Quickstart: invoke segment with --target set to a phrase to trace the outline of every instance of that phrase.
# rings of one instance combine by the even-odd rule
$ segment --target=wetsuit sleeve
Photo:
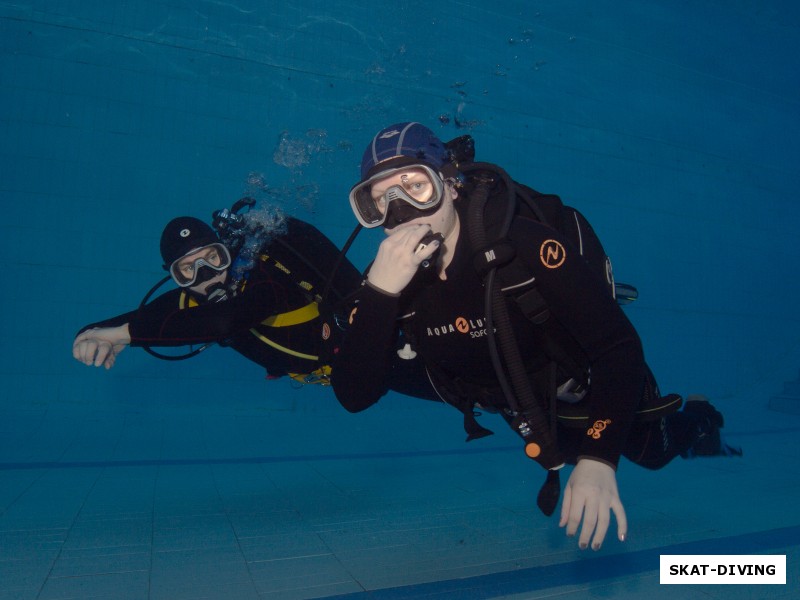
[[[157,333],[152,333],[147,339],[140,334],[134,334],[133,330],[140,332],[157,332],[172,313],[176,311],[178,307],[180,292],[176,290],[172,290],[155,298],[148,304],[138,309],[127,312],[120,315],[84,326],[78,331],[78,335],[90,329],[98,328],[117,327],[128,323],[132,346],[150,345],[155,346],[168,346],[183,345],[184,343],[168,336],[159,337]]]
[[[79,330],[76,334],[76,336],[90,329],[98,328],[117,327],[129,323],[131,319],[135,316],[136,311],[131,311],[129,312],[94,323],[86,325]]]
[[[225,301],[181,309],[179,303],[180,292],[165,294],[133,314],[129,324],[132,345],[174,346],[223,341],[254,326],[270,315],[286,310],[290,301],[286,284],[267,277],[259,277],[248,284],[242,293]]]
[[[591,372],[589,403],[589,426],[578,453],[580,457],[594,458],[616,467],[635,415],[644,384],[645,365],[640,339],[633,326],[607,291],[606,282],[588,266],[575,247],[553,230],[533,221],[517,220],[511,232],[518,252],[536,277],[538,290],[545,300],[552,318],[571,335],[586,356]]]
[[[398,297],[384,294],[368,286],[364,286],[360,292],[351,323],[333,362],[331,383],[335,394],[341,405],[350,412],[357,412],[372,406],[387,392],[391,355],[394,350],[396,335],[396,319],[399,303]]]

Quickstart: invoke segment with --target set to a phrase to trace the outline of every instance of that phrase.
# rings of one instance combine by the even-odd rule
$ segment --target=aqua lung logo
[[[552,239],[548,239],[541,244],[539,253],[541,262],[546,268],[555,269],[562,266],[566,257],[565,247],[559,242]]]
[[[439,327],[427,327],[427,335],[430,337],[439,337],[456,333],[467,334],[472,338],[479,338],[484,336],[488,333],[485,327],[485,318],[469,319],[462,317],[458,317],[451,323],[444,324]]]
[[[389,139],[398,135],[401,133],[399,130],[394,130],[386,132],[380,136],[379,135],[379,139]]]

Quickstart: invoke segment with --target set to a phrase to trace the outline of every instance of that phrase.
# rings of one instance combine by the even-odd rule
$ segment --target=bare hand
[[[130,342],[127,324],[118,327],[100,328],[91,329],[83,332],[76,337],[73,343],[72,353],[74,358],[88,366],[98,367],[103,366],[108,370],[114,366],[117,356]]]
[[[368,273],[368,280],[371,285],[389,294],[399,294],[413,278],[421,263],[432,256],[441,243],[437,240],[432,241],[423,249],[417,252],[418,247],[423,237],[432,230],[428,224],[402,226],[393,230],[381,244],[376,257]]]
[[[579,548],[586,549],[591,541],[592,550],[599,550],[603,542],[610,523],[610,514],[613,510],[617,523],[617,533],[619,541],[624,541],[627,535],[627,520],[624,508],[619,497],[614,469],[604,463],[589,459],[580,459],[570,477],[565,489],[559,526],[566,527],[566,535],[575,536],[579,525],[583,519],[579,540]]]

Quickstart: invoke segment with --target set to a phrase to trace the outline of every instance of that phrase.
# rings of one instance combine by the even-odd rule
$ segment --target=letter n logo
[[[549,239],[542,243],[539,253],[541,262],[546,268],[553,269],[560,267],[564,263],[566,256],[565,248],[561,243],[555,240]]]

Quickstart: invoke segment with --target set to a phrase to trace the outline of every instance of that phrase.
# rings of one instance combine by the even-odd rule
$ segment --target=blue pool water
[[[298,0],[294,2],[0,0],[1,243],[6,267],[0,307],[0,598],[501,598],[576,597],[791,598],[798,594],[798,427],[800,423],[800,320],[797,315],[800,160],[800,7],[786,0],[620,1],[444,0],[438,3]],[[507,431],[466,446],[458,417],[445,407],[391,395],[369,412],[349,416],[327,389],[265,380],[262,369],[219,347],[178,364],[159,362],[136,348],[125,351],[112,371],[90,369],[71,359],[71,340],[82,325],[132,309],[161,276],[158,240],[164,222],[181,213],[206,218],[247,193],[312,223],[341,245],[356,224],[346,199],[365,145],[381,126],[404,120],[420,120],[446,139],[470,132],[481,159],[501,164],[513,177],[582,209],[612,255],[617,279],[637,285],[641,298],[627,309],[663,391],[706,393],[725,414],[728,440],[746,449],[742,460],[679,461],[654,474],[623,463],[618,476],[631,527],[627,543],[607,542],[600,553],[582,553],[533,503],[541,478]],[[659,554],[787,554],[787,586],[661,586],[658,581]],[[367,266],[381,234],[362,233],[349,256],[358,267]]]

